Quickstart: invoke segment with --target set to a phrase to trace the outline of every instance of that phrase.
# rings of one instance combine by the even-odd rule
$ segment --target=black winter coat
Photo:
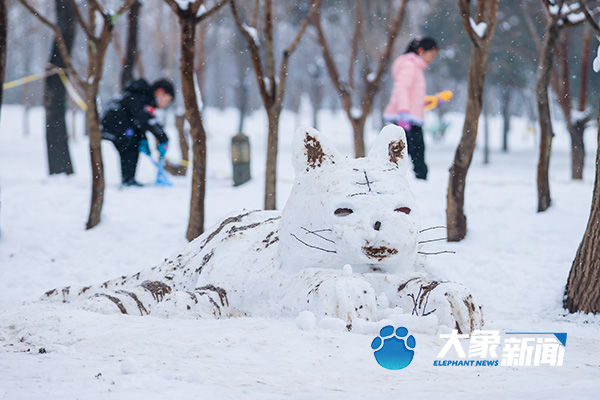
[[[159,143],[167,142],[168,138],[162,126],[155,117],[155,112],[156,102],[150,86],[146,80],[141,79],[129,82],[123,93],[110,99],[103,108],[101,121],[103,138],[113,141],[118,146],[127,146],[134,143],[137,144],[140,140],[145,138],[145,132],[150,131],[156,138]]]

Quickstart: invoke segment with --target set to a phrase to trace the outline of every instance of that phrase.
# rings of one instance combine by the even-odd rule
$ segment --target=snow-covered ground
[[[40,109],[32,111],[30,135],[22,136],[20,107],[4,106],[0,126],[0,344],[0,399],[75,398],[274,398],[371,398],[388,395],[417,398],[434,395],[446,398],[474,398],[483,395],[492,398],[596,398],[600,385],[600,317],[565,314],[560,305],[568,273],[588,218],[593,183],[594,127],[585,135],[588,155],[583,182],[571,182],[567,134],[559,124],[554,142],[551,170],[552,207],[546,213],[536,214],[535,170],[537,159],[535,139],[524,120],[514,118],[510,154],[499,153],[499,120],[491,119],[491,164],[483,165],[479,146],[468,177],[466,209],[470,233],[462,243],[433,242],[431,250],[453,250],[457,253],[429,257],[429,268],[445,278],[464,283],[483,305],[487,330],[568,332],[564,367],[433,367],[432,362],[445,341],[434,330],[407,325],[417,342],[413,364],[401,371],[387,371],[377,364],[369,347],[374,335],[321,328],[302,330],[293,319],[166,320],[148,316],[101,315],[59,304],[33,303],[46,290],[62,285],[95,283],[152,266],[182,248],[187,220],[190,178],[173,178],[173,188],[119,189],[118,158],[110,144],[103,145],[107,187],[101,225],[90,231],[84,231],[90,193],[90,173],[86,139],[78,136],[71,148],[76,174],[71,177],[48,177]],[[234,110],[208,110],[205,117],[209,132],[208,157],[207,228],[231,210],[262,207],[262,200],[266,120],[260,112],[249,119],[246,130],[251,137],[253,181],[233,189],[228,145],[238,120]],[[445,224],[445,194],[449,167],[461,129],[461,115],[452,115],[448,135],[440,142],[428,141],[429,182],[412,182],[427,226]],[[289,142],[296,125],[308,123],[308,119],[285,113],[281,123],[278,206],[282,208],[293,181]],[[350,153],[350,130],[343,114],[321,113],[321,128],[332,136],[340,149]],[[153,182],[155,170],[148,160],[142,158],[137,177],[143,182]],[[179,158],[172,140],[171,158]]]

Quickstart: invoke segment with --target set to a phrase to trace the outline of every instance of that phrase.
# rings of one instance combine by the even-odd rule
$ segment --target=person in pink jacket
[[[438,48],[434,39],[426,37],[426,38],[412,40],[404,54],[396,58],[392,67],[392,74],[394,82],[392,93],[383,115],[385,123],[395,124],[402,127],[406,131],[408,144],[408,152],[411,157],[415,174],[418,179],[426,179],[428,170],[424,155],[425,148],[422,127],[424,120],[424,113],[426,90],[426,84],[424,71],[437,55]]]

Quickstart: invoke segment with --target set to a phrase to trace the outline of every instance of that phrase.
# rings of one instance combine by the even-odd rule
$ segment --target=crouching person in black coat
[[[150,86],[145,79],[139,79],[128,83],[123,93],[112,98],[104,107],[101,120],[102,130],[102,137],[113,142],[120,156],[121,164],[122,182],[123,186],[143,186],[135,180],[135,174],[140,151],[150,155],[150,150],[146,136],[146,131],[150,131],[156,138],[158,144],[157,148],[162,158],[166,154],[168,143],[168,138],[162,126],[155,117],[155,108],[166,108],[174,97],[174,85],[166,79],[159,79]]]

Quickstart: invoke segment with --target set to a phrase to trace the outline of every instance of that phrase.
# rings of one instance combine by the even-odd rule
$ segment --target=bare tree
[[[367,117],[371,113],[375,97],[381,86],[382,79],[389,65],[394,44],[406,10],[409,0],[402,0],[394,14],[394,18],[387,28],[385,47],[381,53],[376,57],[377,63],[374,71],[369,71],[368,63],[362,63],[365,70],[361,72],[362,81],[360,85],[356,85],[354,69],[355,61],[364,57],[359,57],[360,50],[364,53],[368,51],[364,43],[363,27],[365,23],[362,0],[355,1],[353,32],[348,52],[349,58],[348,80],[344,81],[340,73],[322,27],[321,20],[321,13],[316,13],[313,20],[318,35],[318,39],[329,75],[340,99],[344,110],[351,123],[353,130],[354,149],[356,158],[365,156],[364,128]],[[354,105],[354,99],[359,101]],[[358,95],[354,97],[356,91]]]
[[[190,241],[202,234],[204,229],[204,209],[206,185],[206,133],[199,105],[195,83],[195,68],[196,28],[198,24],[227,4],[230,0],[217,1],[212,7],[207,9],[205,0],[196,0],[186,4],[184,9],[174,0],[165,0],[177,16],[181,30],[180,47],[181,54],[180,67],[182,89],[185,108],[185,118],[189,122],[193,156],[192,171],[192,186],[189,218],[186,237]]]
[[[471,42],[471,61],[468,80],[468,87],[466,111],[462,134],[450,171],[447,199],[447,228],[449,241],[460,241],[465,237],[467,230],[466,217],[464,213],[464,198],[467,172],[471,163],[476,143],[478,128],[478,122],[482,107],[483,88],[491,41],[496,27],[498,6],[499,0],[476,0],[474,15],[472,13],[470,0],[458,0],[462,20],[463,28]]]
[[[572,179],[577,180],[582,180],[585,160],[584,132],[588,123],[592,118],[591,114],[587,112],[587,96],[589,80],[588,79],[588,73],[590,65],[590,55],[592,36],[592,28],[586,27],[582,50],[580,73],[580,81],[579,100],[577,108],[578,113],[578,117],[572,119],[571,129],[569,130],[571,137],[571,141]]]
[[[92,171],[92,192],[89,216],[86,225],[86,229],[91,229],[100,223],[105,187],[103,163],[101,149],[101,134],[97,100],[98,90],[103,71],[105,54],[111,39],[111,34],[116,18],[124,13],[132,5],[135,0],[125,0],[116,13],[112,14],[96,0],[92,0],[87,3],[88,16],[86,21],[75,0],[70,0],[77,21],[87,39],[87,71],[84,79],[77,71],[72,63],[63,35],[57,23],[53,23],[37,10],[29,4],[28,0],[19,0],[30,12],[53,31],[60,52],[70,77],[85,93],[86,112],[85,116],[89,139],[89,146]]]
[[[600,145],[596,156],[596,172],[592,204],[589,218],[586,230],[578,249],[570,271],[565,291],[565,295],[563,306],[571,312],[575,312],[582,311],[586,313],[600,313]],[[600,144],[600,116],[598,122],[598,143]]]
[[[582,55],[578,112],[574,115],[573,111],[575,100],[571,90],[570,81],[572,75],[569,64],[569,30],[563,28],[559,42],[555,47],[558,64],[551,72],[550,81],[558,103],[563,114],[571,140],[571,167],[572,179],[580,181],[583,177],[583,173],[585,154],[584,141],[583,136],[586,126],[591,119],[591,115],[585,112],[587,92],[589,61],[592,31],[587,28],[582,47]],[[582,18],[570,18],[568,27],[576,26],[586,21]]]
[[[557,63],[552,63],[549,72],[549,81],[566,122],[571,141],[571,163],[572,179],[578,180],[582,179],[585,154],[583,135],[585,128],[592,116],[586,112],[589,59],[589,55],[591,36],[591,31],[587,30],[583,41],[578,111],[581,111],[575,116],[572,111],[573,107],[573,100],[570,85],[571,74],[568,61],[568,30],[565,30],[555,45],[553,51],[557,56]],[[543,53],[544,44],[540,39],[533,19],[524,5],[522,8],[529,34],[533,39],[538,55]],[[581,16],[574,18],[569,18],[569,27],[583,22]],[[551,17],[547,11],[542,10],[546,18],[546,29],[551,22]],[[532,60],[538,57],[532,56]]]
[[[544,40],[540,56],[536,84],[536,91],[539,121],[540,125],[540,150],[537,170],[538,212],[542,212],[549,208],[551,203],[549,180],[549,169],[553,132],[549,103],[548,88],[552,75],[553,57],[561,32],[564,28],[572,25],[571,15],[581,12],[576,1],[554,0],[542,0],[549,16],[544,35]],[[563,107],[567,108],[566,114],[570,116],[570,95],[568,104],[563,103]],[[570,90],[567,85],[563,89],[557,88],[558,92]],[[566,121],[569,126],[571,121]],[[568,85],[568,78],[565,83]]]
[[[138,0],[136,0],[131,7],[128,14],[128,23],[126,47],[121,74],[121,88],[124,89],[127,83],[133,79],[133,73],[138,56],[138,39],[137,41],[138,34],[139,16],[142,3]]]
[[[571,312],[600,313],[600,110],[599,108],[598,121],[598,130],[597,139],[599,144],[596,156],[596,174],[590,215],[586,229],[572,265],[565,291],[563,306]],[[584,1],[579,2],[589,24],[600,39],[600,28],[593,18]]]
[[[51,74],[45,78],[44,97],[47,154],[49,171],[50,174],[72,174],[73,170],[69,148],[65,117],[66,108],[66,90],[58,74]],[[61,32],[66,49],[70,55],[75,37],[75,17],[72,5],[69,0],[55,0],[57,24]],[[57,68],[65,68],[66,66],[60,53],[56,38],[52,45],[49,62],[48,69]]]
[[[260,1],[256,1],[252,25],[245,23],[239,5],[239,1],[231,0],[231,9],[236,25],[247,42],[260,94],[268,119],[267,154],[266,160],[264,206],[268,210],[276,209],[276,191],[279,121],[282,109],[288,75],[290,57],[296,49],[311,19],[319,8],[323,0],[309,0],[310,8],[291,43],[283,50],[281,62],[276,77],[276,60],[275,54],[273,0],[264,0],[263,24],[264,30],[264,42],[259,41],[256,27],[258,22],[259,8]]]

